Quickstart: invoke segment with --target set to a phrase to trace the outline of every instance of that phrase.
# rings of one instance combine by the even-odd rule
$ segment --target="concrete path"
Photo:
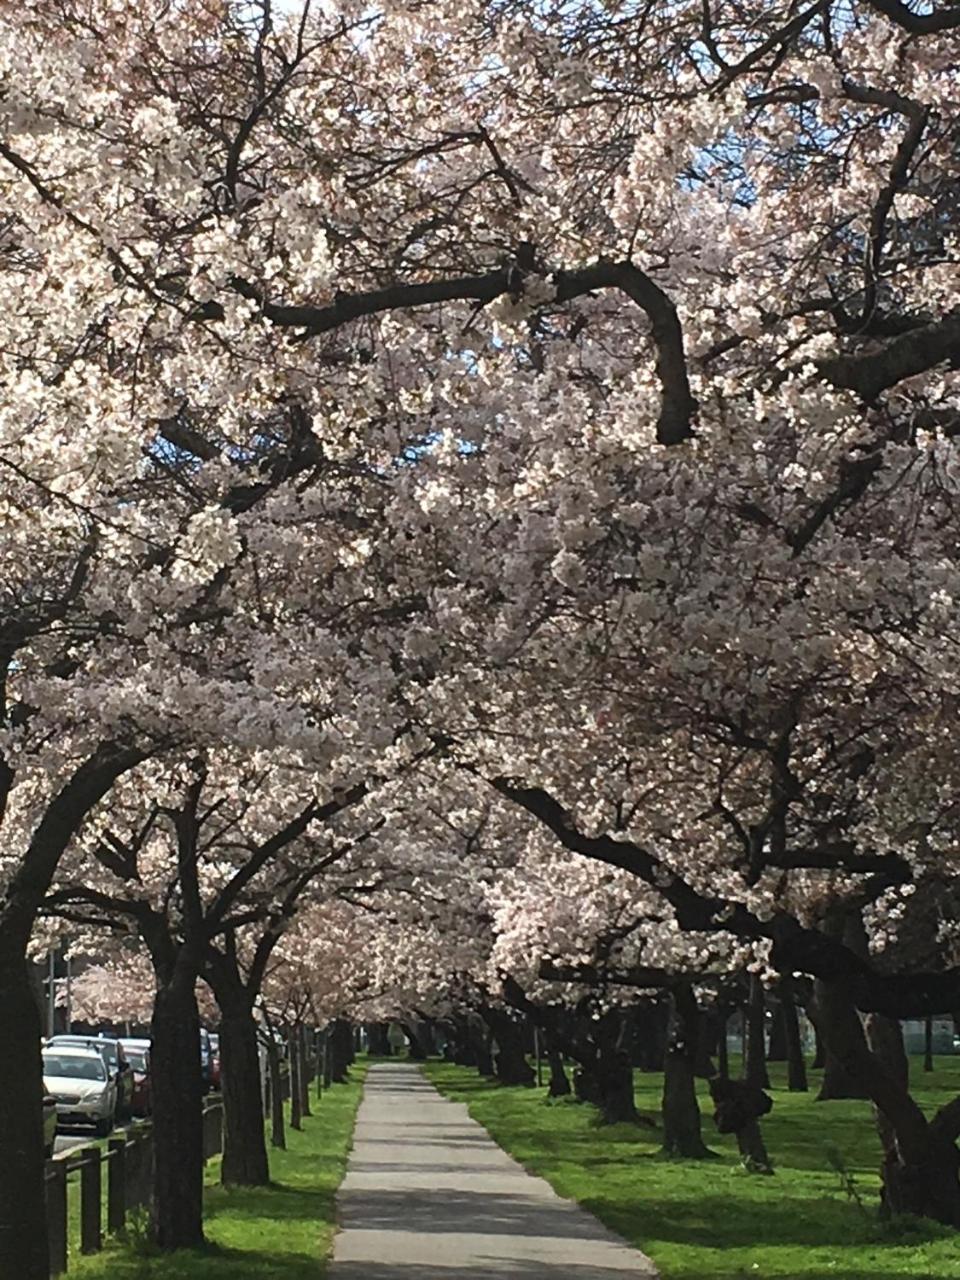
[[[628,1246],[579,1207],[558,1197],[546,1182],[527,1173],[492,1141],[485,1129],[469,1118],[466,1106],[443,1099],[414,1066],[383,1064],[370,1068],[347,1173],[338,1196],[340,1232],[336,1239],[329,1280],[624,1280],[628,1277],[652,1279],[658,1274],[648,1258]]]

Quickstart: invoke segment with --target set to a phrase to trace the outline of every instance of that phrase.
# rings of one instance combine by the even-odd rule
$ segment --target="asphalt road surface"
[[[330,1280],[635,1280],[657,1280],[653,1263],[574,1203],[559,1198],[545,1181],[529,1174],[498,1147],[483,1128],[469,1117],[466,1106],[443,1099],[414,1067],[386,1064],[371,1067],[346,1176],[337,1200],[341,1230],[336,1239]]]

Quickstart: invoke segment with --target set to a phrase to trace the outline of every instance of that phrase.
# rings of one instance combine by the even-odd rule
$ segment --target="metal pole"
[[[540,1040],[538,1028],[535,1024],[533,1029],[534,1043],[534,1048],[536,1060],[536,1077],[538,1087],[542,1087],[543,1082],[542,1075],[542,1063],[540,1045]]]
[[[47,1011],[47,1035],[50,1039],[56,1034],[55,1021],[55,971],[56,955],[52,949],[48,955],[48,969],[47,994],[48,998]]]
[[[65,957],[66,973],[66,986],[65,991],[66,995],[65,1006],[65,1029],[67,1034],[72,1033],[72,963],[68,950]]]

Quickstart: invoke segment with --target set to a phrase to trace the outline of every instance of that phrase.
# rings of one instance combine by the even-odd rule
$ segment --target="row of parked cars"
[[[45,1140],[49,1155],[57,1128],[91,1123],[98,1136],[106,1136],[119,1124],[136,1117],[148,1117],[152,1112],[151,1047],[148,1039],[119,1038],[103,1035],[71,1035],[55,1035],[45,1042],[42,1051],[45,1098],[44,1103]],[[206,1089],[219,1087],[219,1038],[204,1030],[201,1039],[201,1063]]]

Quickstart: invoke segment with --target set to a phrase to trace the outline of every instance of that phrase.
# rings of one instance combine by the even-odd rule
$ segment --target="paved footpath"
[[[624,1280],[628,1277],[655,1280],[657,1273],[650,1260],[603,1227],[592,1215],[556,1195],[545,1181],[529,1174],[499,1148],[480,1125],[469,1118],[466,1106],[443,1099],[414,1066],[379,1064],[370,1068],[347,1173],[338,1196],[339,1230],[329,1280]]]

